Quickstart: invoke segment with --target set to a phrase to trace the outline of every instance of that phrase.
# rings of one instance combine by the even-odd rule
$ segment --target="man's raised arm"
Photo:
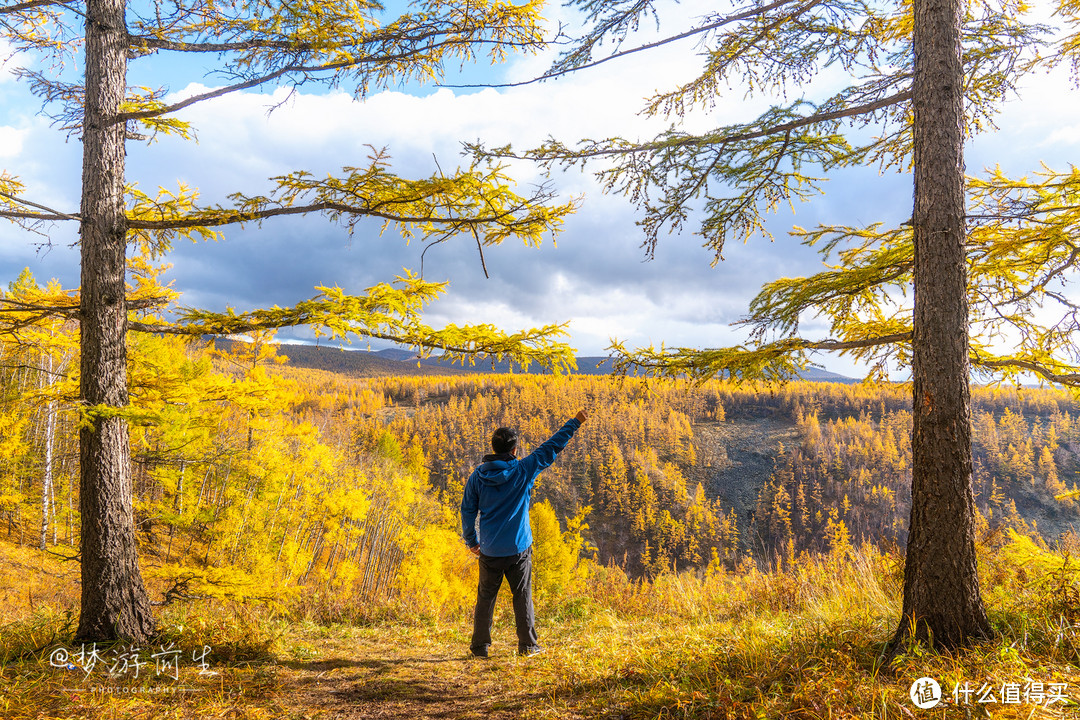
[[[530,477],[534,477],[536,473],[551,465],[557,455],[566,445],[587,418],[586,412],[582,408],[575,417],[569,420],[552,436],[529,455],[520,462]]]

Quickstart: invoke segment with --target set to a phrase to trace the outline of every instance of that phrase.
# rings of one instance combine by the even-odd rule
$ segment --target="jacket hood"
[[[481,482],[486,485],[493,486],[504,484],[510,480],[510,471],[518,462],[514,456],[508,453],[485,455],[481,464],[477,469],[477,473]]]

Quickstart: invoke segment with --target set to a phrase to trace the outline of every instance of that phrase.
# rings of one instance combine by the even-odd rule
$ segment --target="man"
[[[517,436],[514,430],[500,426],[490,440],[494,454],[486,455],[467,481],[461,505],[463,537],[471,552],[479,557],[479,579],[471,651],[474,656],[487,658],[491,639],[492,619],[498,591],[505,575],[511,590],[518,638],[518,652],[522,655],[532,655],[542,651],[534,627],[535,620],[532,599],[532,536],[529,517],[531,494],[536,479],[540,472],[551,464],[586,419],[586,414],[582,409],[549,439],[524,459],[517,460]]]

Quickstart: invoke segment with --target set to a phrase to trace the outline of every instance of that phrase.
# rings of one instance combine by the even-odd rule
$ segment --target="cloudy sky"
[[[759,286],[778,277],[805,275],[820,269],[818,257],[785,234],[792,224],[897,222],[911,215],[910,177],[879,174],[873,168],[843,173],[830,180],[827,196],[776,215],[770,224],[776,239],[729,245],[722,263],[710,268],[711,255],[691,233],[663,238],[652,262],[645,262],[633,206],[624,197],[603,195],[590,176],[573,169],[551,179],[562,197],[579,196],[584,202],[554,242],[534,250],[510,242],[484,252],[490,278],[485,279],[474,244],[463,239],[433,247],[424,260],[425,279],[450,281],[449,291],[426,315],[430,324],[484,322],[514,329],[567,320],[579,354],[601,355],[613,336],[634,345],[660,344],[710,347],[741,342],[743,334],[728,325],[740,317]],[[550,135],[569,142],[583,137],[648,137],[668,122],[640,116],[644,98],[693,75],[699,61],[693,41],[683,41],[553,81],[511,88],[406,87],[377,92],[358,102],[347,94],[304,89],[268,116],[268,108],[284,99],[284,91],[240,93],[194,106],[180,116],[197,127],[198,144],[165,138],[151,145],[128,143],[128,177],[147,192],[181,182],[199,188],[204,202],[222,201],[229,192],[261,193],[271,189],[266,178],[302,168],[320,176],[366,162],[369,146],[389,148],[396,173],[422,177],[460,163],[461,140],[529,147]],[[313,295],[315,285],[337,285],[352,293],[420,266],[421,241],[407,246],[390,233],[380,236],[378,223],[361,226],[354,235],[319,217],[268,222],[261,227],[228,231],[224,242],[179,245],[168,260],[174,265],[169,274],[186,305],[216,309],[286,305]],[[1001,131],[977,138],[968,149],[968,172],[997,163],[1017,174],[1037,169],[1040,159],[1059,166],[1076,159],[1080,134],[1080,95],[1064,73],[1033,77],[1020,98],[1010,101],[999,120]],[[57,209],[76,211],[81,147],[39,114],[40,103],[7,72],[0,73],[0,169],[18,175],[28,187],[28,197]],[[41,247],[42,238],[0,224],[0,282],[7,284],[26,266],[41,280],[55,277],[71,288],[79,283],[74,228],[56,227],[50,248]],[[133,84],[168,86],[177,99],[216,82],[200,66],[175,63],[134,69]],[[544,73],[553,56],[519,57],[503,66],[472,68],[450,81],[516,82]],[[755,117],[769,99],[746,100],[736,87],[707,113],[686,119],[692,130]],[[708,5],[691,2],[665,8],[661,34],[683,31]],[[826,368],[854,376],[859,370],[843,357],[820,356]],[[523,193],[540,178],[533,167],[513,165]],[[575,20],[565,9],[551,8],[551,23]],[[826,77],[819,94],[843,82],[843,77]],[[281,335],[304,339],[304,330]]]

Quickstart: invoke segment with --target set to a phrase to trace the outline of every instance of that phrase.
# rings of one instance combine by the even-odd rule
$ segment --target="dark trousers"
[[[475,650],[486,649],[491,643],[491,630],[496,599],[504,577],[508,583],[512,594],[519,650],[538,645],[538,640],[534,625],[535,619],[532,597],[532,547],[519,554],[505,557],[479,556],[479,579],[471,648]]]

